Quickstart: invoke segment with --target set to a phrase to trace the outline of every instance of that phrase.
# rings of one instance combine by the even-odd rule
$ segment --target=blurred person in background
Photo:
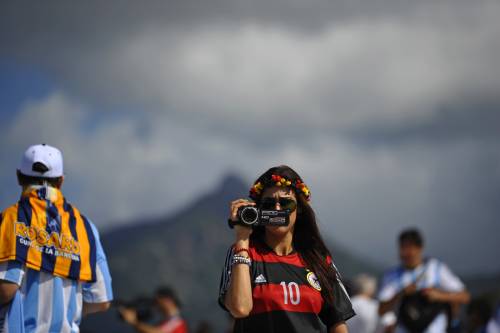
[[[379,317],[379,324],[376,331],[378,333],[392,333],[395,331],[396,327],[397,319],[396,315],[393,311],[389,311]]]
[[[495,310],[494,311],[492,316],[488,323],[487,328],[487,333],[500,333],[500,303],[498,303]]]
[[[309,203],[310,193],[308,188],[297,173],[288,166],[278,166],[268,170],[256,180],[250,191],[251,201],[244,199],[235,200],[230,205],[229,225],[234,226],[235,242],[229,249],[221,278],[219,304],[235,317],[234,332],[254,332],[263,333],[274,332],[301,333],[324,332],[326,326],[329,333],[347,333],[346,320],[355,315],[349,299],[336,268],[319,232],[314,212]],[[264,211],[281,212],[286,215],[286,223],[282,225],[267,225],[253,226],[243,225],[238,214],[240,207],[257,207]]]
[[[165,319],[160,324],[154,325],[139,320],[137,310],[129,307],[120,307],[119,311],[123,320],[135,328],[135,330],[141,333],[188,333],[188,327],[186,321],[181,317],[180,310],[181,304],[179,299],[173,289],[169,287],[159,287],[155,293],[155,303]]]
[[[383,315],[392,311],[397,315],[396,333],[400,333],[412,331],[430,333],[444,333],[449,328],[456,327],[455,319],[451,315],[458,306],[469,302],[470,296],[461,280],[442,262],[433,258],[425,258],[423,254],[424,241],[419,231],[415,229],[409,229],[402,232],[399,237],[399,253],[401,265],[388,271],[384,276],[379,295],[379,314]]]
[[[355,317],[348,321],[349,332],[354,333],[375,333],[379,321],[378,310],[378,301],[374,299],[377,286],[377,282],[375,277],[365,274],[360,274],[354,278],[353,285],[355,296],[351,298],[351,302],[356,313]]]
[[[473,299],[467,307],[467,320],[465,329],[466,333],[490,333],[487,331],[487,327],[493,312],[489,301],[485,299],[477,298],[478,299]]]
[[[107,310],[112,299],[111,279],[105,255],[100,242],[97,228],[74,205],[69,203],[63,195],[61,189],[64,179],[62,154],[58,149],[45,144],[30,146],[24,153],[17,175],[18,182],[22,189],[20,200],[2,212],[0,218],[0,332],[78,332],[82,315]]]
[[[207,321],[201,321],[197,326],[195,333],[213,333],[214,331],[213,326]]]

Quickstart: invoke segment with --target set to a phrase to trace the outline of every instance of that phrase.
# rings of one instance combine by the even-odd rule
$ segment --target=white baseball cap
[[[44,144],[40,144],[31,146],[24,152],[19,170],[23,174],[28,176],[50,178],[55,178],[63,176],[63,160],[61,151],[54,147]]]

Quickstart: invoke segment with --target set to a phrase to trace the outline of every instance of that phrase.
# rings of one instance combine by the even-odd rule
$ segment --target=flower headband
[[[294,180],[289,180],[282,176],[273,174],[270,180],[264,181],[264,185],[261,181],[255,183],[250,190],[249,196],[254,200],[258,200],[259,199],[263,189],[267,186],[289,187],[293,188],[296,192],[303,193],[308,201],[310,200],[310,196],[311,194],[309,189],[300,179]]]

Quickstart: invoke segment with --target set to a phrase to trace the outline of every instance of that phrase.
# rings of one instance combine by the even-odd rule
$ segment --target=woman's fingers
[[[237,220],[237,216],[238,210],[240,207],[251,205],[255,205],[255,203],[245,199],[239,199],[231,202],[230,209],[230,217],[233,221]]]
[[[231,206],[235,204],[242,203],[248,203],[252,202],[246,199],[238,199],[236,200],[235,200],[231,202]]]

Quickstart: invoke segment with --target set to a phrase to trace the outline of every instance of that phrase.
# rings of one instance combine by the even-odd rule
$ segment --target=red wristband
[[[247,256],[250,256],[250,252],[249,249],[245,248],[237,248],[233,247],[235,255],[236,254],[241,252],[245,252],[249,255]]]

